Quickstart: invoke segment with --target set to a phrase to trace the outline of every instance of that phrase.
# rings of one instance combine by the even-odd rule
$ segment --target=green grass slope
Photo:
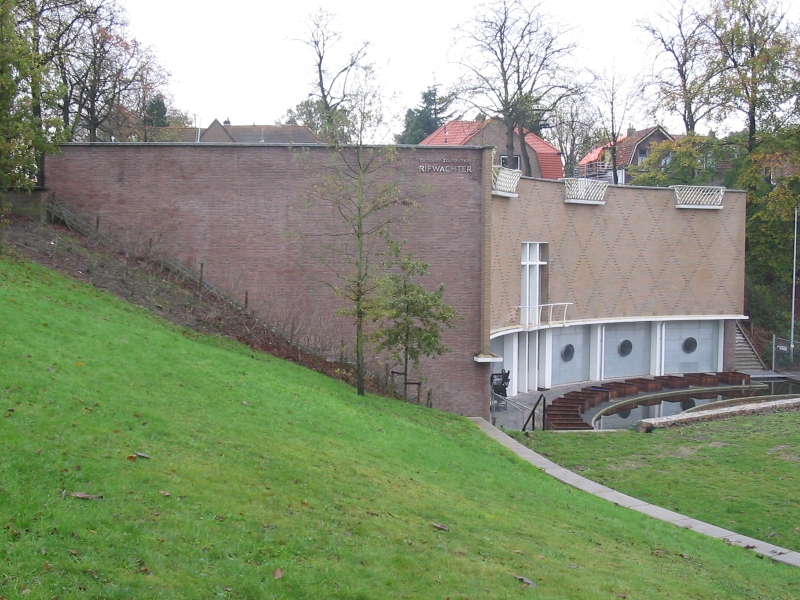
[[[798,570],[757,558],[753,553],[635,514],[561,485],[497,446],[465,419],[377,397],[360,398],[346,385],[220,339],[199,337],[158,322],[143,311],[29,263],[1,259],[0,274],[0,598],[544,598],[791,598],[800,595]],[[93,501],[72,497],[73,492],[104,496]],[[518,574],[535,582],[535,589],[515,579]],[[137,451],[151,457],[129,460]]]

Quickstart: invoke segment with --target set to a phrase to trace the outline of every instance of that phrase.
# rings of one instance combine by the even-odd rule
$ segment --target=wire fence
[[[492,422],[495,426],[511,430],[534,429],[543,429],[542,407],[538,406],[534,408],[526,405],[492,392],[490,409]],[[531,411],[535,411],[535,415],[531,418]]]
[[[797,340],[793,345],[791,341],[773,335],[772,356],[772,370],[787,371],[791,371],[800,370],[800,344]]]

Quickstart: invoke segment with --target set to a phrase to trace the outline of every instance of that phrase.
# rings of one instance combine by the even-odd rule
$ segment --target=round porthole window
[[[694,352],[697,348],[697,340],[692,337],[688,337],[683,341],[682,348],[685,353],[690,354]]]
[[[624,409],[618,412],[618,414],[621,419],[628,419],[631,415],[631,410],[629,409]]]
[[[681,403],[681,409],[684,411],[688,410],[695,407],[696,403],[694,399],[690,398],[689,399],[683,400]]]
[[[566,344],[562,349],[561,353],[561,357],[564,362],[570,362],[574,358],[575,350],[573,344]]]
[[[618,352],[620,356],[625,357],[631,354],[632,350],[632,342],[629,340],[623,340],[618,347]]]

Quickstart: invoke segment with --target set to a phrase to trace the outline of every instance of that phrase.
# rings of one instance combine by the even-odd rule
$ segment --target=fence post
[[[200,273],[198,283],[198,292],[202,291],[203,278],[204,270],[204,263],[200,263]]]
[[[776,361],[776,334],[773,333],[772,340],[772,371],[775,371]]]

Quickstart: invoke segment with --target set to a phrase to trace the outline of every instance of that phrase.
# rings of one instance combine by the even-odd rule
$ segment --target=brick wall
[[[326,197],[333,185],[327,174],[335,160],[329,148],[255,145],[105,144],[73,144],[62,147],[63,155],[46,157],[47,188],[93,222],[99,214],[102,228],[133,248],[146,248],[151,239],[158,249],[196,270],[203,262],[205,280],[242,299],[247,289],[251,307],[262,312],[266,319],[294,319],[310,333],[325,331],[334,346],[353,338],[352,324],[347,318],[334,315],[339,304],[327,284],[336,283],[323,263],[335,258],[330,233],[342,225]],[[462,148],[449,149],[401,149],[384,171],[400,184],[408,200],[397,215],[395,238],[408,241],[404,248],[430,264],[427,287],[445,283],[445,298],[462,316],[455,328],[445,333],[445,342],[453,352],[422,364],[435,407],[467,415],[488,416],[488,366],[475,364],[472,356],[481,350],[481,265],[485,160],[488,149]]]

